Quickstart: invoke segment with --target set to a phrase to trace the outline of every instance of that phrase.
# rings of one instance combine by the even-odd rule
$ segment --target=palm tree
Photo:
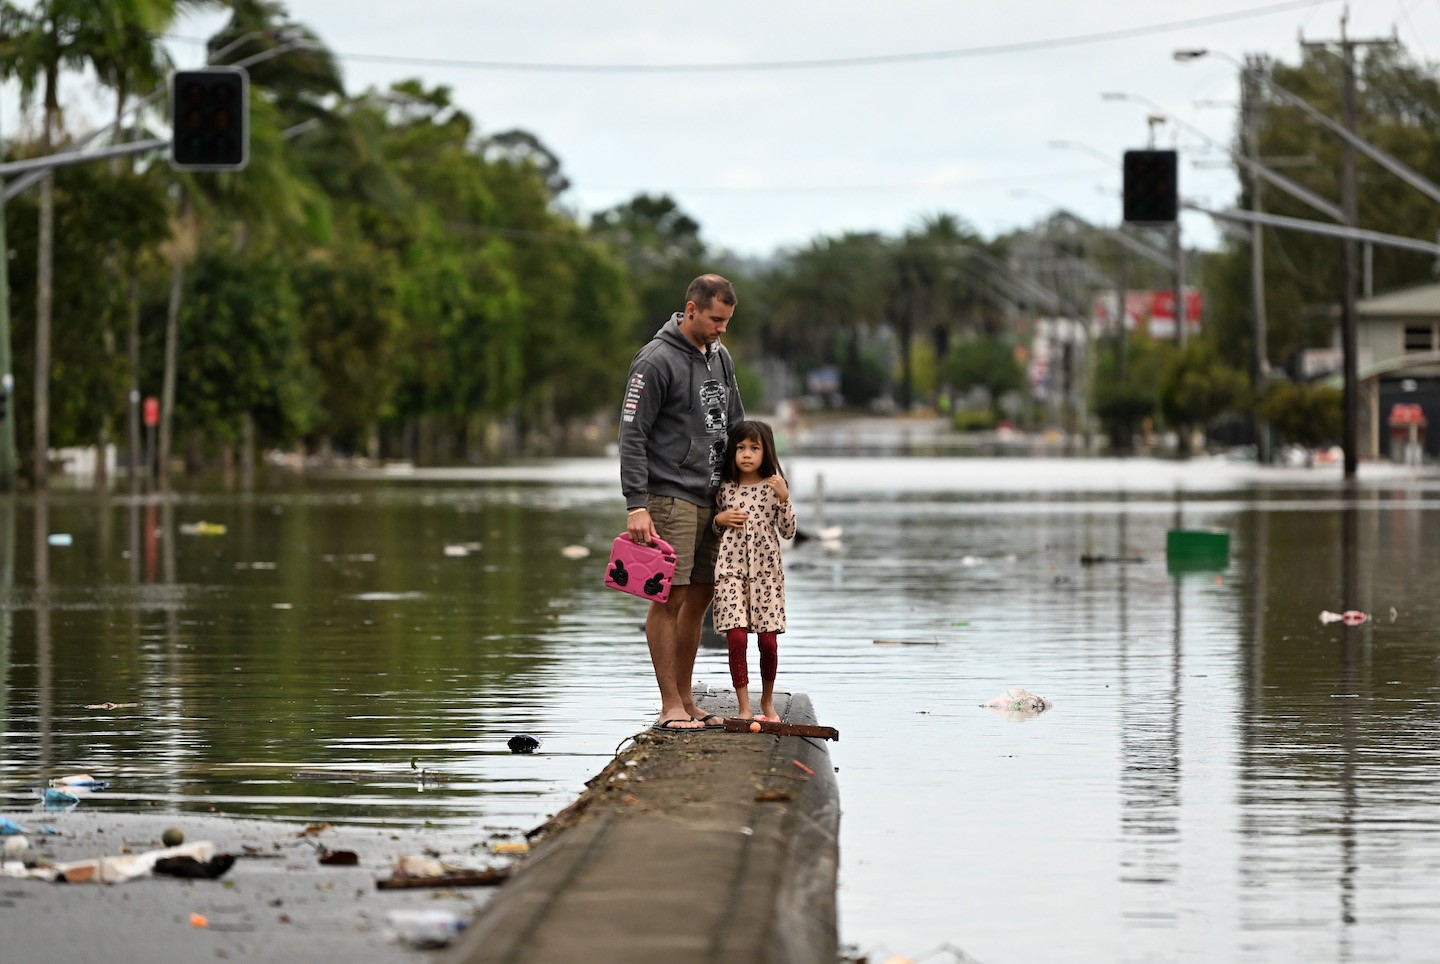
[[[182,7],[204,5],[199,0],[43,0],[23,6],[13,0],[0,0],[0,62],[6,75],[19,81],[22,101],[28,108],[39,91],[44,109],[39,148],[41,156],[51,154],[64,127],[60,106],[60,80],[63,72],[93,67],[103,76],[114,71],[113,64],[128,57],[153,64],[160,33]],[[34,452],[33,479],[37,488],[45,487],[48,480],[49,418],[49,385],[53,267],[54,204],[53,177],[48,174],[40,181],[35,337]],[[140,53],[148,36],[150,50]]]
[[[863,331],[874,326],[883,317],[889,267],[885,241],[872,233],[848,233],[838,238],[821,238],[792,256],[780,273],[772,325],[763,334],[765,352],[812,363],[830,358],[842,337],[854,362]]]
[[[937,354],[943,356],[949,340],[949,332],[956,319],[980,304],[973,256],[982,249],[984,242],[973,228],[957,216],[941,213],[925,219],[918,228],[907,232],[895,247],[893,281],[887,304],[887,317],[899,336],[902,372],[898,403],[902,411],[908,410],[913,400],[912,344],[917,331],[928,324],[936,341]]]

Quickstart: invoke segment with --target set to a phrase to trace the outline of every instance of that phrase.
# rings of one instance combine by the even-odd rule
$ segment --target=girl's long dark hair
[[[745,440],[758,441],[762,449],[762,460],[758,471],[762,479],[778,474],[784,479],[784,473],[779,460],[771,426],[762,420],[747,419],[738,423],[730,429],[721,476],[723,480],[738,483],[739,473],[735,461],[736,450],[740,442]]]

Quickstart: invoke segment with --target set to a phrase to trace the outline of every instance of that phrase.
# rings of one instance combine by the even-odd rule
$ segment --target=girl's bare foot
[[[747,719],[751,717],[752,713],[752,709],[748,693],[748,687],[737,687],[735,691],[737,700],[737,710],[736,717],[740,719]]]
[[[760,718],[766,720],[774,722],[779,722],[780,718],[773,701],[762,700],[761,705],[762,714]]]

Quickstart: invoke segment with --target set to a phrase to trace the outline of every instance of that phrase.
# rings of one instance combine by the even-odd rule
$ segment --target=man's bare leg
[[[714,584],[692,584],[682,587],[682,599],[677,620],[677,641],[675,650],[674,681],[681,703],[687,714],[698,721],[707,714],[694,703],[692,688],[693,670],[699,647],[703,617],[714,593]]]
[[[674,590],[665,603],[652,603],[646,618],[646,636],[653,668],[661,697],[661,707],[658,721],[672,729],[698,729],[704,725],[693,720],[692,715],[686,708],[683,701],[688,700],[693,704],[690,694],[687,668],[684,700],[677,686],[679,624],[684,596],[683,590]],[[692,650],[688,665],[693,668],[694,654]]]

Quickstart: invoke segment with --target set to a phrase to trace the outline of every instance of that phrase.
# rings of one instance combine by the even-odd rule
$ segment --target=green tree
[[[184,360],[179,373],[177,418],[192,440],[192,448],[213,455],[218,445],[245,442],[246,425],[253,420],[257,443],[279,447],[300,438],[316,417],[314,378],[303,348],[298,300],[289,281],[289,262],[282,252],[249,250],[240,254],[210,249],[200,252],[189,273],[179,354]]]
[[[39,92],[43,109],[38,154],[50,155],[62,138],[60,82],[65,71],[93,68],[104,78],[129,71],[117,68],[117,63],[133,65],[157,63],[160,33],[182,7],[202,6],[177,0],[40,0],[27,6],[8,0],[0,0],[0,72],[19,81],[22,103],[30,104]],[[48,175],[40,180],[36,280],[33,453],[32,474],[37,487],[45,487],[48,478],[47,453],[50,443],[51,328],[53,312],[54,248],[54,178]]]
[[[901,367],[897,400],[902,411],[908,410],[914,398],[911,346],[917,332],[943,324],[941,320],[951,316],[962,301],[968,286],[962,282],[958,263],[964,256],[963,248],[978,239],[969,227],[953,215],[939,214],[924,220],[918,228],[907,232],[893,248],[894,266],[885,316],[898,335]]]
[[[1319,309],[1340,303],[1344,245],[1334,238],[1267,227],[1262,233],[1265,265],[1264,292],[1267,317],[1266,357],[1274,364],[1286,363],[1299,349],[1329,344],[1334,326],[1333,314]],[[1440,80],[1429,66],[1415,62],[1400,45],[1364,47],[1358,63],[1356,133],[1433,181],[1440,181]],[[1342,141],[1261,83],[1254,106],[1261,156],[1298,159],[1284,173],[1319,195],[1339,203]],[[1228,364],[1249,370],[1253,323],[1249,241],[1228,239],[1211,268],[1201,276],[1208,297],[1207,324],[1217,333],[1217,345]],[[1357,157],[1359,227],[1421,239],[1433,239],[1440,230],[1440,207],[1422,200],[1416,191],[1363,155]],[[1300,97],[1330,118],[1342,117],[1343,68],[1337,50],[1308,46],[1298,64],[1272,63],[1269,69],[1274,83]],[[1432,256],[1378,245],[1373,248],[1373,289],[1380,291],[1432,281]],[[1268,213],[1323,221],[1325,217],[1287,194],[1266,185],[1262,200]],[[1240,207],[1250,207],[1253,183],[1242,170]]]
[[[943,365],[942,376],[955,390],[966,391],[976,387],[984,389],[989,396],[992,410],[998,418],[1001,414],[1000,402],[1007,393],[1024,391],[1026,384],[1025,371],[1016,356],[1014,346],[1007,341],[994,337],[972,336],[963,339],[953,346]]]
[[[821,238],[785,258],[763,283],[771,306],[770,322],[758,333],[763,354],[787,359],[799,371],[837,362],[842,372],[842,391],[853,404],[880,396],[887,388],[887,365],[878,357],[866,357],[868,336],[883,320],[891,268],[888,244],[876,233],[848,233],[836,238]]]
[[[1112,352],[1101,352],[1097,358],[1093,408],[1109,437],[1112,451],[1125,454],[1132,450],[1134,438],[1139,425],[1159,414],[1159,387],[1162,373],[1173,346],[1150,341],[1147,337],[1132,332],[1127,339],[1125,377],[1119,379],[1116,354]]]
[[[1249,405],[1248,375],[1220,360],[1213,337],[1189,340],[1184,347],[1170,356],[1161,373],[1160,408],[1169,425],[1177,431],[1182,455],[1189,454],[1189,429],[1203,428],[1223,413],[1241,410]]]
[[[683,297],[690,280],[707,270],[707,248],[700,235],[700,225],[668,195],[639,194],[628,201],[592,216],[589,228],[591,234],[605,243],[627,266],[639,310],[636,319],[627,329],[630,339],[637,347],[648,339],[677,310],[683,307]]]
[[[1272,385],[1260,405],[1261,414],[1284,440],[1307,449],[1307,465],[1313,462],[1313,448],[1339,441],[1343,430],[1343,404],[1341,390],[1315,384],[1282,382]]]

